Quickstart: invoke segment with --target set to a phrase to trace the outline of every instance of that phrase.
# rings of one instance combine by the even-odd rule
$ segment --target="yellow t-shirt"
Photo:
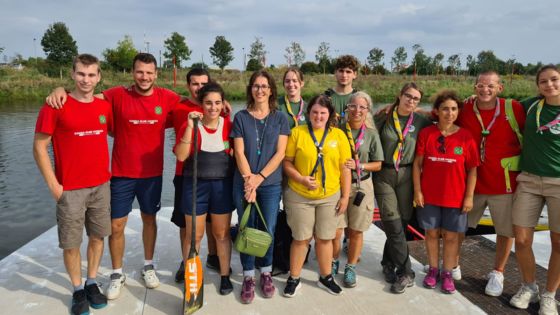
[[[343,131],[337,128],[330,128],[323,146],[323,155],[326,177],[325,185],[326,189],[324,194],[321,181],[322,177],[322,170],[319,164],[315,177],[318,184],[318,188],[312,191],[307,188],[303,185],[289,178],[288,185],[293,191],[306,198],[313,199],[320,199],[328,197],[334,194],[340,190],[341,166],[347,159],[351,158],[351,153],[349,143],[347,138]],[[299,173],[305,176],[310,175],[317,160],[317,151],[312,138],[309,133],[307,126],[304,125],[293,128],[289,137],[285,157],[294,158],[294,164]],[[318,142],[321,141],[324,131],[323,129],[313,131]]]

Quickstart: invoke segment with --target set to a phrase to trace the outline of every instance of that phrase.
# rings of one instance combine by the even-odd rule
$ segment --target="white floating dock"
[[[240,302],[242,271],[238,253],[232,252],[232,260],[234,292],[226,296],[218,295],[219,276],[215,271],[205,270],[204,307],[195,314],[280,314],[284,315],[305,314],[484,314],[482,310],[458,293],[451,295],[441,293],[439,289],[431,290],[422,287],[423,272],[421,264],[413,259],[413,268],[416,272],[416,286],[407,289],[404,294],[396,295],[389,292],[390,285],[384,282],[380,264],[385,234],[373,224],[365,236],[361,261],[357,269],[358,285],[351,289],[344,288],[343,296],[334,296],[317,287],[317,263],[313,252],[310,256],[309,262],[302,273],[302,288],[294,298],[284,298],[281,294],[285,284],[286,275],[273,278],[277,289],[274,297],[270,299],[262,298],[257,280],[256,297],[252,304],[245,305]],[[58,247],[56,226],[0,261],[0,303],[3,314],[68,314],[71,300],[71,285],[62,261],[62,252]],[[163,208],[158,215],[158,236],[154,261],[161,284],[157,289],[146,289],[143,285],[140,273],[143,263],[143,251],[141,239],[141,222],[138,210],[134,210],[130,215],[126,231],[126,246],[124,271],[127,277],[126,284],[119,299],[110,301],[106,308],[99,310],[90,309],[92,314],[140,314],[144,315],[161,314],[182,315],[182,285],[174,283],[174,275],[180,261],[180,251],[177,227],[169,221],[171,208]],[[98,278],[104,291],[108,286],[111,267],[108,245],[106,245]],[[206,248],[202,247],[200,255],[204,262],[206,258]],[[82,246],[82,258],[84,267],[86,242]],[[342,284],[342,273],[336,277],[337,283]],[[346,256],[341,256],[341,267],[345,262]],[[85,277],[85,267],[81,270]],[[535,241],[545,239],[536,237]]]

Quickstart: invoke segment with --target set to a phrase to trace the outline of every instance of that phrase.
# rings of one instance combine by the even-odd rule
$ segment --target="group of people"
[[[344,237],[347,253],[342,283],[347,289],[357,286],[357,269],[363,246],[363,233],[370,229],[376,200],[386,238],[381,262],[383,274],[393,293],[402,293],[415,283],[405,231],[414,214],[425,232],[428,261],[423,286],[434,289],[440,281],[443,293],[455,293],[454,281],[461,279],[459,248],[468,227],[475,227],[488,206],[497,232],[495,267],[489,274],[485,293],[492,296],[502,295],[504,269],[514,240],[523,284],[510,303],[520,309],[540,300],[541,314],[558,314],[554,297],[560,281],[560,161],[560,70],[549,64],[537,73],[538,96],[520,103],[498,97],[503,88],[498,74],[489,70],[477,76],[473,96],[463,102],[454,91],[441,91],[435,98],[432,112],[418,108],[423,92],[414,82],[404,85],[393,104],[374,115],[371,97],[367,93],[353,89],[352,82],[357,77],[358,61],[348,54],[338,58],[335,65],[336,85],[305,103],[300,93],[305,83],[300,69],[289,67],[282,78],[285,95],[278,97],[275,79],[265,70],[253,72],[247,86],[247,106],[230,120],[231,108],[220,85],[203,69],[193,69],[186,75],[190,98],[184,97],[154,85],[158,73],[154,56],[140,52],[133,60],[134,85],[109,89],[93,96],[101,75],[97,58],[83,53],[74,60],[72,74],[76,87],[69,93],[60,87],[50,94],[38,117],[34,145],[36,162],[57,204],[59,245],[63,250],[64,262],[74,288],[72,313],[87,314],[89,307],[100,308],[120,295],[126,279],[123,271],[124,231],[134,198],[138,199],[143,224],[144,264],[141,275],[147,288],[156,288],[159,284],[153,261],[157,233],[156,214],[160,207],[165,128],[174,128],[176,137],[174,152],[177,157],[173,221],[180,229],[183,258],[174,279],[181,283],[191,242],[193,203],[196,207],[196,247],[200,246],[206,229],[209,252],[205,265],[220,272],[219,294],[232,293],[230,260],[232,251],[230,227],[233,210],[240,217],[255,203],[261,208],[263,219],[252,210],[247,225],[274,233],[282,200],[293,239],[290,250],[290,272],[282,295],[293,298],[301,287],[300,277],[310,243],[313,239],[320,274],[317,285],[335,296],[343,293],[335,278],[340,268],[339,257]],[[243,275],[240,298],[245,305],[254,301],[257,269],[263,297],[272,298],[276,290],[272,277],[272,245],[262,258],[240,253]],[[535,281],[535,261],[532,249],[533,232],[544,204],[547,204],[552,248],[546,288],[541,295]],[[110,285],[103,296],[95,279],[107,235],[113,268]],[[87,280],[82,285],[80,247],[84,224],[89,238]],[[193,193],[193,151],[198,150],[197,187]],[[110,169],[106,135],[115,137]],[[50,142],[54,150],[54,171],[47,154]],[[442,263],[439,258],[439,238],[443,239]]]

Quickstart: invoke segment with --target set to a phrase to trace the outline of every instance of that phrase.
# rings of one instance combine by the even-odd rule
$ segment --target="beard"
[[[138,92],[144,93],[148,92],[152,89],[154,84],[150,84],[148,88],[142,88],[139,84],[135,82],[135,88],[136,88]]]

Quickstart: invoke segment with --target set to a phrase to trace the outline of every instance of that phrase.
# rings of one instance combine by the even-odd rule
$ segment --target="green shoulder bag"
[[[235,248],[238,252],[257,257],[263,257],[266,253],[272,242],[272,236],[268,231],[268,227],[257,202],[253,203],[249,203],[246,207],[243,215],[240,221],[238,233],[234,243]],[[246,225],[253,207],[252,206],[254,205],[267,231],[263,231],[255,228],[247,227]]]

